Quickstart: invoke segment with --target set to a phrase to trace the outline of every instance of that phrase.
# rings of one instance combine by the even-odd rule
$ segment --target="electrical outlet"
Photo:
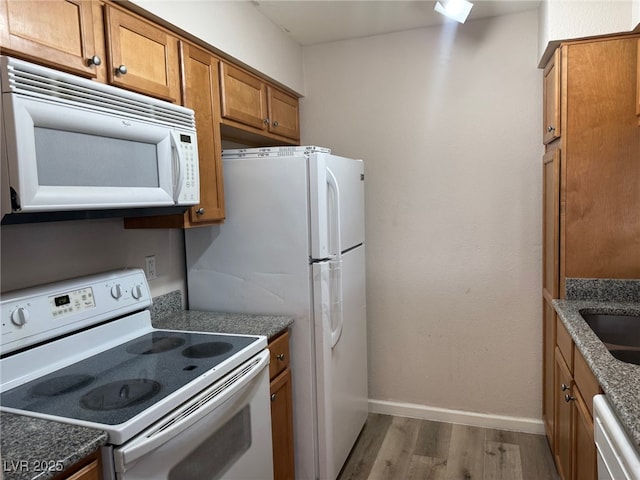
[[[145,256],[145,273],[148,280],[153,280],[157,278],[156,263],[156,259],[155,255]]]

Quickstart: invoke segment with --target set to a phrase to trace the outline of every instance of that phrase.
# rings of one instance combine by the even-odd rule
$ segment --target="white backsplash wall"
[[[124,230],[122,219],[102,219],[1,226],[0,231],[1,261],[0,287],[2,292],[84,275],[120,268],[145,268],[145,256],[156,255],[157,279],[149,281],[152,295],[157,296],[177,289],[182,291],[185,298],[184,244],[182,229],[152,229]]]
[[[301,104],[302,144],[327,145],[338,155],[359,157],[365,160],[366,196],[367,292],[370,400],[379,404],[389,402],[396,407],[441,408],[521,419],[534,430],[542,432],[541,415],[541,137],[542,80],[537,65],[538,12],[530,12],[468,22],[453,31],[448,27],[433,27],[303,48],[306,94]]]

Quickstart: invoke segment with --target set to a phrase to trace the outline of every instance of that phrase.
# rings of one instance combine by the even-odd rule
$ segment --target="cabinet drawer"
[[[556,342],[559,349],[570,371],[573,371],[573,342],[569,334],[561,320],[557,317],[556,324]]]
[[[593,398],[596,394],[603,393],[597,380],[578,349],[574,345],[574,381],[578,388],[583,398],[590,415],[593,416]]]
[[[287,331],[269,343],[268,347],[270,351],[270,362],[269,369],[270,379],[272,379],[284,370],[289,364],[290,353],[289,352],[289,335]]]

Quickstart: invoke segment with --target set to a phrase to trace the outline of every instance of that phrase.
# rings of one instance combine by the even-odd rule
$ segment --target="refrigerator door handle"
[[[343,330],[343,304],[342,281],[342,259],[330,261],[331,293],[330,292],[331,303],[330,325],[329,326],[331,334],[331,349],[335,348],[339,341]],[[335,329],[333,326],[335,318]]]
[[[330,257],[340,261],[342,252],[341,243],[341,235],[340,212],[340,192],[337,180],[331,169],[327,167],[326,169],[327,177],[327,184],[330,188],[328,189],[333,192],[333,201],[332,203],[333,207],[330,212],[329,218],[333,218],[332,232],[335,238],[336,251],[335,255],[330,255]]]

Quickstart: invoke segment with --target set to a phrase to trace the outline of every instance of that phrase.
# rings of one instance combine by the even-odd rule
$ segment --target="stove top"
[[[115,425],[126,422],[145,410],[217,366],[259,339],[258,337],[156,330],[147,334],[38,378],[0,394],[0,403],[3,407],[60,417],[65,417],[102,424]]]
[[[109,443],[119,446],[211,385],[250,361],[268,345],[264,336],[221,334],[153,329],[148,308],[152,299],[142,270],[134,269],[99,274],[4,294],[1,301],[0,410],[105,430],[109,435]]]

